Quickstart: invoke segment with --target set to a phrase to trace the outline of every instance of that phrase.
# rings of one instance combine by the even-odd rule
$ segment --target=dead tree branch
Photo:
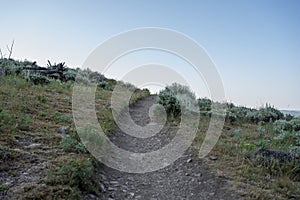
[[[9,55],[8,59],[10,59],[13,51],[14,41],[13,39],[10,49],[7,45],[8,52],[9,50]]]
[[[48,59],[48,64],[46,64],[50,67],[53,65],[51,63]]]

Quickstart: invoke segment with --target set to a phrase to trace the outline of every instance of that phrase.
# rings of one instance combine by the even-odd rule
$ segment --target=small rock
[[[68,126],[64,127],[66,126],[62,126],[60,129],[60,133],[65,136],[66,134],[67,136],[68,132],[69,127]]]
[[[109,183],[113,185],[118,185],[120,183],[117,181],[110,181]]]
[[[106,191],[105,187],[101,182],[100,187],[101,192],[105,193]]]
[[[187,160],[187,163],[193,162],[192,161],[191,157],[190,159]]]
[[[0,74],[1,76],[5,76],[5,70],[4,69],[0,69]]]
[[[112,187],[108,187],[108,189],[106,190],[111,191],[115,191],[116,189]]]
[[[133,197],[134,197],[135,193],[131,192],[131,193],[128,194]]]
[[[41,146],[41,144],[37,143],[32,143],[34,144],[29,144],[31,145],[24,147],[27,149],[32,149],[37,148]]]
[[[214,196],[216,194],[212,192],[213,193],[209,193],[209,196]]]
[[[215,156],[209,156],[209,159],[212,160],[217,160],[217,157]]]
[[[201,177],[203,175],[200,173],[198,173],[193,176],[197,177]]]
[[[190,174],[189,173],[185,173],[185,176],[190,176]]]
[[[135,180],[131,177],[126,178],[130,181],[134,181]]]
[[[3,160],[9,159],[11,157],[11,153],[8,151],[0,151],[0,158]]]
[[[85,196],[87,198],[84,198],[90,200],[94,199],[98,199],[95,195],[91,194],[89,194]]]

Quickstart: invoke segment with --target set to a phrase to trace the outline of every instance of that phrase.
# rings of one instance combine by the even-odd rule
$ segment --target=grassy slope
[[[229,179],[233,184],[236,190],[246,199],[300,199],[300,193],[299,166],[280,165],[276,162],[263,166],[260,164],[256,164],[252,161],[246,158],[246,154],[254,150],[259,147],[261,141],[265,141],[273,138],[275,134],[268,123],[263,128],[267,131],[262,134],[260,130],[261,126],[250,123],[233,123],[226,122],[219,140],[209,156],[214,156],[218,158],[215,160],[207,159],[208,164],[214,168],[219,176],[223,176]],[[199,129],[199,133],[195,143],[195,148],[199,149],[207,129],[207,125],[210,120],[206,117],[202,117],[202,122]],[[286,150],[287,145],[278,143],[274,143],[268,144],[267,148]]]
[[[85,194],[92,193],[96,195],[99,191],[99,181],[94,177],[98,177],[96,167],[97,163],[85,150],[77,138],[75,129],[72,118],[72,106],[71,102],[72,90],[72,83],[66,83],[52,82],[46,85],[36,85],[16,76],[0,76],[0,159],[0,192],[13,196],[14,198],[45,199],[63,199],[70,198],[75,199],[80,198]],[[99,87],[96,93],[97,113],[100,122],[107,133],[113,131],[114,125],[109,107],[111,91]],[[138,99],[148,95],[147,91],[137,91],[132,98],[133,102]],[[68,128],[71,136],[63,138],[60,130],[63,126]]]
[[[213,167],[220,176],[224,176],[231,180],[239,193],[247,199],[300,199],[300,165],[299,158],[300,154],[299,150],[300,144],[300,119],[289,115],[285,115],[269,104],[257,110],[243,107],[239,107],[229,103],[224,105],[227,107],[225,124],[222,130],[222,133],[216,145],[206,159],[209,165]],[[175,95],[181,96],[184,93],[184,101],[183,106],[187,109],[193,110],[192,104],[193,94],[188,87],[177,84],[172,84],[159,93],[160,98],[160,102],[165,108],[170,117],[175,117],[180,115],[180,107],[179,102]],[[194,143],[195,150],[199,150],[207,131],[209,124],[212,111],[212,102],[208,99],[198,99],[198,103],[201,113],[200,123],[197,136]],[[255,152],[268,152],[262,156],[255,154]],[[289,156],[292,162],[286,161]]]
[[[72,83],[61,83],[54,81],[46,85],[36,85],[16,76],[0,76],[0,192],[12,195],[16,198],[45,199],[53,199],[80,198],[85,194],[92,193],[96,195],[99,191],[99,182],[96,169],[97,163],[85,150],[79,142],[72,119],[71,101],[72,91]],[[294,172],[299,169],[280,167],[275,164],[268,168],[256,165],[245,158],[245,154],[263,144],[256,144],[273,139],[275,134],[267,123],[263,127],[265,131],[261,132],[261,126],[251,123],[240,122],[232,123],[226,122],[222,136],[211,154],[217,156],[217,160],[208,160],[209,164],[214,167],[219,174],[230,179],[245,198],[254,199],[275,199],[300,198],[300,185],[299,180],[295,180]],[[99,87],[96,94],[97,112],[98,118],[107,133],[112,132],[115,126],[109,109],[111,91]],[[202,116],[199,131],[199,135],[195,143],[196,149],[200,145],[207,128],[208,118]],[[288,142],[282,144],[273,142],[267,147],[286,150]],[[62,137],[60,130],[62,126],[69,127],[70,137]],[[141,98],[148,94],[140,90],[133,99]]]

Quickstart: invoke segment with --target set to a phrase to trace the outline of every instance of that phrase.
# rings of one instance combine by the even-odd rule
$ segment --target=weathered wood
[[[32,74],[38,74],[52,78],[59,79],[63,81],[67,80],[66,79],[64,72],[65,72],[69,69],[65,67],[64,68],[65,62],[52,65],[50,61],[48,59],[48,62],[47,67],[40,67],[35,65],[27,66],[22,68],[23,70],[27,70]]]

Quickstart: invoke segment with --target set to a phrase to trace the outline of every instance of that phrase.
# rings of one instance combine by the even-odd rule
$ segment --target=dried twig
[[[52,65],[50,61],[48,59],[48,66],[51,67]]]
[[[4,57],[2,53],[1,48],[0,49],[1,59],[5,58]]]
[[[14,44],[14,40],[13,39],[10,49],[7,45],[8,52],[9,50],[9,55],[8,59],[10,59],[12,54]]]

